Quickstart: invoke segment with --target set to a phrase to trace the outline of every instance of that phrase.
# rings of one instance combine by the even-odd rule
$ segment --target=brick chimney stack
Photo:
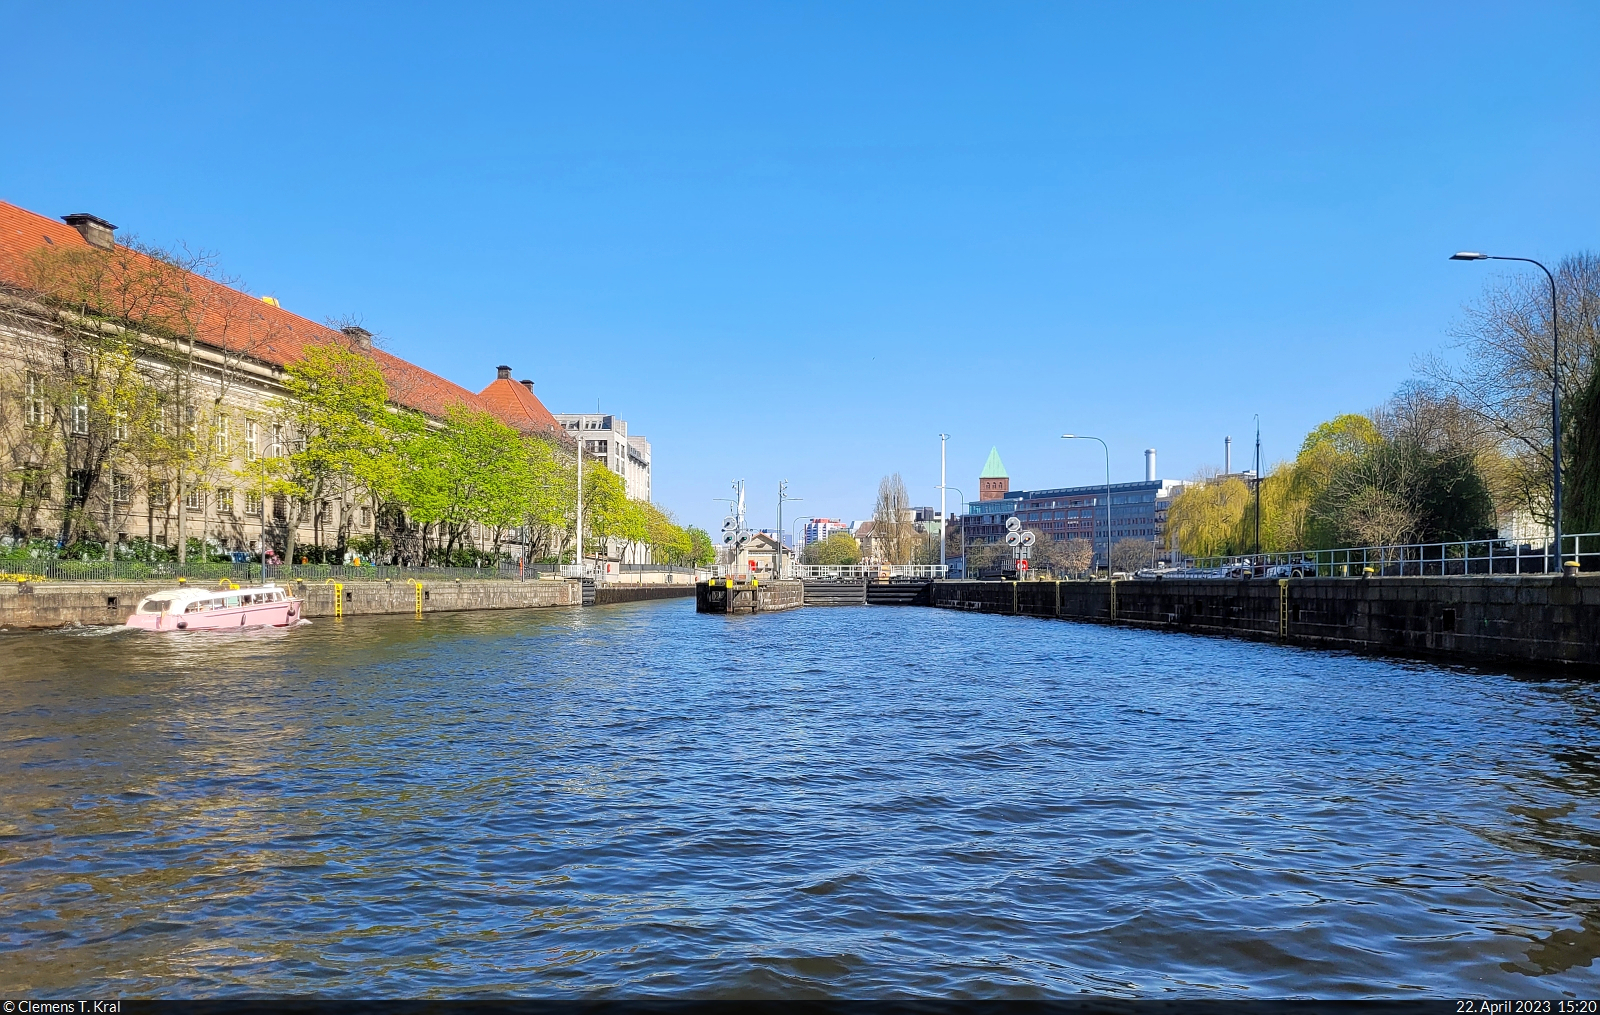
[[[62,216],[62,220],[76,229],[88,244],[103,250],[111,250],[114,246],[114,233],[117,227],[103,219],[86,213],[75,213]]]
[[[344,327],[340,330],[359,348],[364,351],[370,351],[372,347],[372,337],[370,332],[361,327],[352,325]]]
[[[528,390],[530,394],[534,393],[534,381],[530,379],[525,379],[519,382]]]
[[[505,365],[497,366],[497,379],[511,379],[512,368]]]

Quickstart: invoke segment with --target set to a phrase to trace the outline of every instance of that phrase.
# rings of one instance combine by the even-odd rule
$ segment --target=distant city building
[[[627,423],[611,414],[593,413],[558,413],[553,416],[574,438],[583,440],[587,460],[600,459],[614,472],[624,479],[626,496],[632,500],[651,501],[651,444],[644,436],[629,436]]]
[[[1028,491],[1011,491],[997,452],[992,450],[980,479],[980,500],[967,504],[967,513],[959,520],[964,546],[1004,541],[1007,519],[1017,517],[1024,527],[1052,540],[1083,539],[1091,541],[1100,560],[1107,544],[1106,486],[1102,484]],[[1161,544],[1165,542],[1167,512],[1173,498],[1183,487],[1182,482],[1150,478],[1139,482],[1111,484],[1109,544],[1131,538]],[[1154,452],[1147,454],[1147,475],[1154,467]],[[983,486],[992,481],[1004,481],[1005,488]],[[989,496],[992,488],[998,496]]]
[[[835,532],[848,532],[849,528],[843,521],[825,518],[816,518],[808,522],[803,529],[803,545],[809,545],[826,539]]]

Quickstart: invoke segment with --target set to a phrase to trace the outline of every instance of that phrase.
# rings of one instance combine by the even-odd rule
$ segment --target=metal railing
[[[813,565],[797,564],[790,566],[790,577],[804,579],[822,580],[831,579],[837,580],[886,579],[904,578],[911,579],[935,579],[945,577],[949,567],[943,565],[890,565],[868,564],[844,565]]]
[[[544,577],[579,577],[580,567],[573,565],[541,565],[520,568],[515,564],[486,567],[432,567],[328,565],[291,565],[267,566],[265,577],[260,563],[195,562],[91,561],[67,561],[50,558],[0,558],[0,574],[63,581],[154,581],[183,579],[196,582],[231,581],[245,583],[308,581],[373,581],[538,580]]]
[[[1193,559],[1189,566],[1166,572],[1167,576],[1246,577],[1276,577],[1451,576],[1524,575],[1549,574],[1561,570],[1553,543],[1535,544],[1498,539],[1346,548]],[[1600,533],[1563,534],[1561,560],[1577,562],[1581,571],[1600,570]]]

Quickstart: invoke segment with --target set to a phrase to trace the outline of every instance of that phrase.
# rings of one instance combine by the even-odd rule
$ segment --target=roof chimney
[[[372,347],[372,337],[369,331],[359,326],[352,325],[341,328],[342,333],[351,339],[356,346],[365,351],[370,351]]]
[[[511,379],[511,367],[505,365],[497,366],[497,379]]]
[[[1152,482],[1157,479],[1156,460],[1156,449],[1152,448],[1145,450],[1146,468],[1146,480]]]
[[[95,247],[110,251],[114,246],[114,233],[116,226],[96,216],[85,213],[75,213],[62,216],[62,220],[77,230],[87,243]]]
[[[530,379],[525,379],[519,382],[528,390],[530,394],[534,393],[534,381]]]

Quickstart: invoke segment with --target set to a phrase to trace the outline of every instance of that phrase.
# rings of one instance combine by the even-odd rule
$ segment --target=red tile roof
[[[524,433],[549,437],[553,435],[564,443],[575,441],[534,394],[524,384],[505,378],[498,378],[480,392],[479,397],[510,425]]]
[[[349,343],[341,333],[196,274],[188,275],[188,287],[200,311],[197,336],[209,344],[280,368],[297,359],[308,345],[332,341]],[[523,417],[514,417],[464,388],[389,353],[375,349],[370,353],[385,377],[392,402],[437,417],[456,404],[492,413],[517,427]],[[29,255],[43,246],[88,249],[89,245],[73,227],[0,201],[0,281],[30,288]],[[144,255],[122,248],[134,264],[147,260]]]

